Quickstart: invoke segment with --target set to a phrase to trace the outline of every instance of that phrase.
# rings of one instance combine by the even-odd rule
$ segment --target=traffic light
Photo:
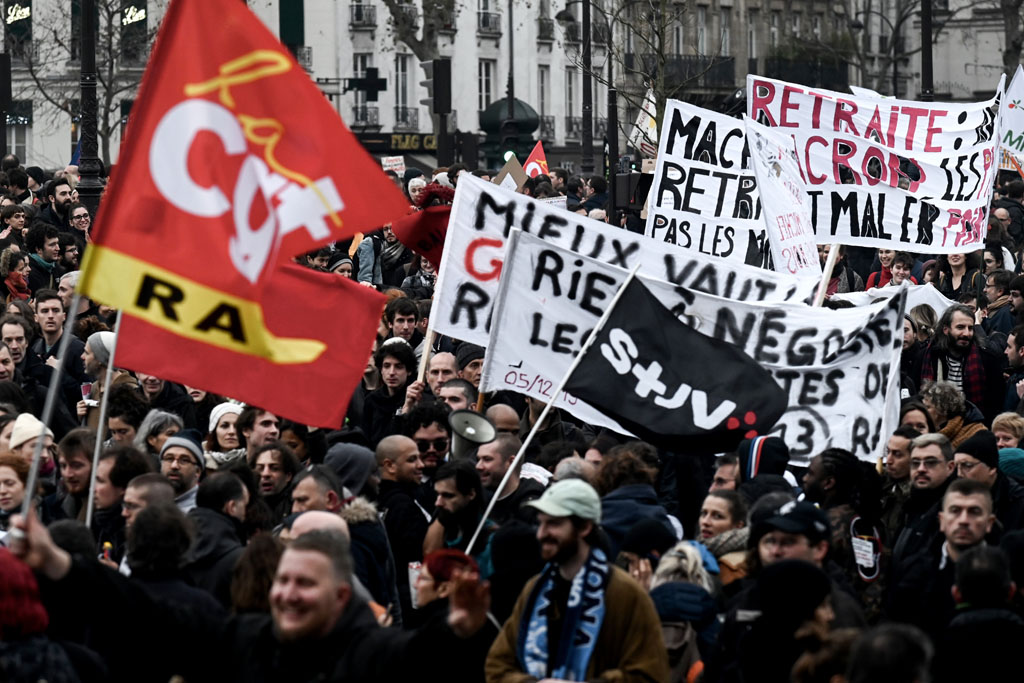
[[[518,122],[513,119],[506,119],[500,124],[499,135],[499,151],[502,159],[507,162],[518,153],[518,145],[519,129]]]
[[[451,114],[451,62],[447,59],[436,59],[420,63],[427,78],[419,82],[426,90],[428,96],[420,100],[420,104],[426,106],[431,114]]]

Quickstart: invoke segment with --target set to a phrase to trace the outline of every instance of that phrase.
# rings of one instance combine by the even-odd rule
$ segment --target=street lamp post
[[[96,216],[104,184],[100,178],[101,164],[98,154],[97,115],[98,108],[96,90],[97,83],[96,62],[96,19],[95,0],[81,0],[81,73],[80,77],[81,97],[81,149],[79,163],[80,180],[77,187],[81,202],[87,207],[91,215]]]
[[[934,96],[933,87],[932,30],[932,7],[931,0],[922,0],[921,16],[922,49],[921,56],[921,66],[922,84],[920,97],[922,101],[932,101]]]

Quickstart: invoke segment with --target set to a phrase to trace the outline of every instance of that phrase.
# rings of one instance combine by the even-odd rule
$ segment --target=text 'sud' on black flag
[[[744,437],[767,433],[786,410],[788,397],[769,372],[732,344],[706,337],[680,321],[652,295],[639,279],[633,279],[628,286],[566,387],[567,392],[590,404],[644,440],[666,448],[723,451],[733,450]]]

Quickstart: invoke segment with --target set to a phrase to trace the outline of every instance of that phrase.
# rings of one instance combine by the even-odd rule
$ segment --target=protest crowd
[[[233,198],[188,176],[206,149],[181,122],[201,119],[234,155],[252,131],[231,127],[253,111],[253,82],[289,65],[264,45],[261,75],[181,88],[174,70],[147,74],[140,100],[181,105],[143,108],[103,198],[98,222],[78,196],[78,167],[47,171],[7,154],[0,164],[0,561],[0,681],[348,681],[905,683],[1018,680],[1015,645],[1024,639],[1024,319],[1024,171],[998,168],[1000,99],[916,108],[865,93],[847,96],[750,76],[745,121],[668,100],[649,194],[610,200],[608,178],[547,168],[539,143],[525,173],[514,157],[500,170],[464,165],[386,173],[365,155],[346,158],[351,176],[294,172],[289,143],[243,162]],[[160,69],[186,28],[204,31],[204,3],[177,3],[148,69]],[[250,211],[229,211],[255,177],[266,196],[268,234],[249,225]],[[326,102],[303,74],[292,105],[311,132]],[[336,160],[347,133],[332,119],[322,156]],[[239,22],[259,22],[235,2]],[[156,217],[138,231],[128,218]]]

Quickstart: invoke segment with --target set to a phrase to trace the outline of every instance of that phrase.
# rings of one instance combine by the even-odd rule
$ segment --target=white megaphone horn
[[[456,410],[451,413],[448,419],[452,435],[451,451],[453,458],[463,458],[474,448],[492,441],[496,438],[497,432],[496,428],[492,422],[481,414],[471,410]]]

